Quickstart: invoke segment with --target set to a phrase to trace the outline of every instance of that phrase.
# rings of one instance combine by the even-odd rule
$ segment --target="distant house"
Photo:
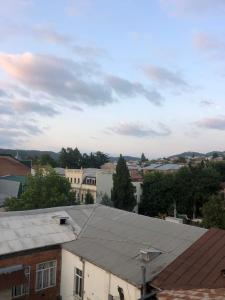
[[[193,299],[199,300],[206,299],[217,300],[225,299],[225,255],[224,257],[225,249],[225,230],[215,229],[211,229],[203,235],[192,245],[163,270],[153,281],[152,285],[161,291],[158,295],[157,299],[162,300]]]
[[[31,167],[17,159],[11,156],[7,155],[0,155],[0,176],[12,175],[15,176],[26,176],[30,174],[31,174]]]
[[[105,194],[111,198],[111,191],[113,184],[113,174],[112,172],[99,169],[95,168],[89,168],[85,169],[81,168],[82,169],[65,169],[65,176],[69,181],[73,190],[75,193],[76,200],[81,201],[79,202],[84,203],[86,194],[89,192],[93,197],[95,202],[100,203],[102,198]]]
[[[9,300],[20,297],[27,300],[99,300],[116,299],[135,300],[140,299],[143,287],[142,272],[143,263],[146,268],[147,293],[152,290],[151,281],[164,269],[196,241],[204,235],[206,230],[201,228],[180,224],[169,223],[163,220],[148,217],[96,204],[42,209],[29,211],[0,213],[0,299]]]
[[[148,166],[143,168],[143,173],[144,175],[150,172],[157,171],[157,172],[170,173],[178,171],[181,168],[185,166],[181,164],[161,164],[155,163],[157,164],[152,164]]]

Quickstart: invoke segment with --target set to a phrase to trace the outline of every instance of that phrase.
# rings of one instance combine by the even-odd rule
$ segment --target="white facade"
[[[135,196],[137,204],[134,209],[134,213],[135,211],[137,214],[138,210],[138,207],[140,203],[142,194],[142,184],[144,183],[140,182],[132,182],[132,183],[136,190],[135,191]]]
[[[111,190],[113,186],[113,180],[112,178],[113,174],[112,172],[99,169],[92,168],[88,169],[84,169],[65,169],[65,176],[71,184],[72,189],[76,192],[76,199],[82,203],[84,203],[87,192],[91,193],[96,203],[100,203],[104,194],[111,197]]]
[[[62,249],[62,260],[61,281],[61,285],[60,292],[63,300],[81,300],[81,298],[75,297],[74,293],[76,285],[75,280],[75,276],[76,268],[82,270],[83,276],[83,300],[108,300],[110,294],[113,298],[110,299],[119,299],[118,287],[122,288],[126,300],[136,300],[141,297],[141,293],[139,289],[135,286],[104,270],[87,261],[83,261],[80,257],[66,250]]]

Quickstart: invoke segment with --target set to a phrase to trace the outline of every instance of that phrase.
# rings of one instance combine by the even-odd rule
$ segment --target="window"
[[[25,283],[18,285],[12,287],[12,298],[15,298],[20,297],[24,295],[28,295],[29,293],[30,277],[30,267],[28,266],[29,267],[25,267],[24,271],[26,278],[27,278],[26,283]]]
[[[82,270],[81,270],[77,268],[75,268],[75,272],[74,285],[75,289],[74,290],[74,295],[77,297],[74,299],[78,300],[82,299],[82,291],[83,281],[83,277]]]
[[[76,183],[76,178],[74,178],[74,183]]]
[[[36,272],[36,289],[37,291],[40,290],[47,288],[52,287],[56,285],[56,261],[48,261],[50,262],[41,263],[37,265]]]

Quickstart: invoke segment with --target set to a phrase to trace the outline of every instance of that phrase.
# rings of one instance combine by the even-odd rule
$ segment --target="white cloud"
[[[168,127],[161,123],[160,122],[155,130],[155,128],[151,128],[138,122],[122,122],[117,125],[113,127],[111,127],[107,128],[111,131],[120,135],[130,136],[142,138],[143,137],[149,137],[153,138],[158,137],[167,136],[171,134],[171,130]]]

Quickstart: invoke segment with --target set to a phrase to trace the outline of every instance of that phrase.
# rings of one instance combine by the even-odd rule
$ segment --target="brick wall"
[[[49,249],[42,249],[26,252],[21,253],[17,255],[6,256],[0,258],[0,268],[7,267],[14,265],[22,264],[23,265],[30,266],[30,294],[23,297],[17,299],[24,300],[57,300],[60,293],[60,287],[61,265],[61,249],[58,245],[58,247],[53,247]],[[35,291],[36,275],[36,264],[44,262],[51,261],[56,259],[57,263],[56,280],[56,287],[47,288],[43,290],[37,292]]]

